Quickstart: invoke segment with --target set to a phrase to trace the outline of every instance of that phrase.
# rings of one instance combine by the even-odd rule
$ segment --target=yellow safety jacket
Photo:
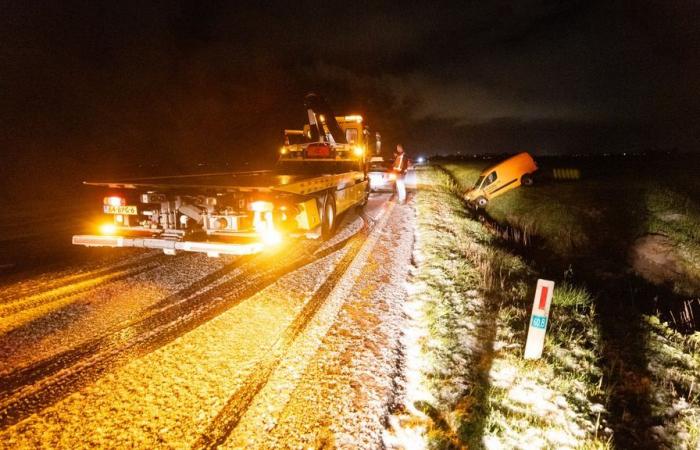
[[[393,170],[398,173],[403,174],[407,169],[407,160],[405,154],[405,152],[401,152],[403,153],[398,154],[394,162],[393,166]]]

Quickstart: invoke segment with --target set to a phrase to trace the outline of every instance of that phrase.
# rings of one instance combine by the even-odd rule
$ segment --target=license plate
[[[110,214],[129,215],[137,215],[137,206],[118,206],[104,205],[104,213]]]

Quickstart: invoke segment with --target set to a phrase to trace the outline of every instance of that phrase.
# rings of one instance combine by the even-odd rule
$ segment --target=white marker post
[[[524,359],[539,359],[542,355],[551,302],[553,296],[554,282],[548,280],[538,279],[528,332],[524,355]]]

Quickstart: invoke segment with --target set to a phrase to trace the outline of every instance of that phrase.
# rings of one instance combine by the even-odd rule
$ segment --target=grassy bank
[[[488,365],[489,377],[472,374],[486,392],[480,417],[469,422],[480,423],[479,441],[513,444],[527,435],[535,447],[585,446],[696,448],[700,441],[699,429],[700,334],[682,335],[661,323],[657,317],[643,314],[634,306],[637,284],[629,282],[620,259],[637,234],[656,229],[693,253],[693,227],[675,225],[675,230],[653,218],[661,215],[682,214],[682,220],[692,220],[695,209],[693,200],[663,196],[624,211],[603,226],[598,215],[613,211],[613,206],[597,202],[598,211],[581,201],[580,185],[551,183],[537,188],[516,190],[491,203],[487,211],[500,221],[537,237],[547,252],[555,254],[556,270],[540,262],[538,269],[505,251],[506,246],[465,213],[458,197],[480,172],[479,165],[449,165],[446,172],[431,168],[422,174],[428,189],[418,196],[418,215],[439,217],[438,222],[421,221],[419,231],[432,229],[437,237],[428,243],[426,260],[431,266],[458,257],[453,248],[467,248],[485,256],[461,270],[497,274],[497,283],[483,283],[489,277],[472,275],[480,284],[457,283],[467,277],[452,273],[456,285],[482,292],[485,306],[492,314],[494,352]],[[531,287],[542,270],[557,283],[545,359],[535,364],[520,361],[531,294],[523,282],[529,280]],[[592,262],[596,248],[608,248],[598,266],[585,277],[567,261]],[[548,409],[568,418],[560,428],[548,429],[557,420],[547,419],[540,425],[533,419]],[[451,294],[433,287],[432,303],[440,303]],[[664,191],[638,188],[639,199]],[[685,207],[682,213],[669,212],[669,200]],[[682,291],[689,287],[674,279],[673,290]],[[612,232],[620,224],[628,227],[621,237]],[[597,280],[591,285],[591,275],[610,278],[610,283]],[[462,251],[461,260],[475,259]],[[624,199],[632,204],[632,189]],[[548,403],[537,404],[542,398],[555,399]],[[452,244],[444,235],[454,235]],[[617,262],[619,273],[612,273]]]
[[[598,357],[601,340],[595,322],[595,311],[590,294],[567,283],[555,289],[553,317],[544,358],[536,362],[522,360],[530,304],[537,275],[523,259],[509,252],[502,242],[466,212],[459,195],[460,189],[449,173],[430,166],[418,173],[420,186],[416,199],[417,215],[416,268],[413,280],[415,293],[425,313],[423,319],[427,334],[420,344],[424,360],[422,379],[432,397],[415,405],[424,415],[425,422],[415,421],[426,426],[429,445],[434,448],[508,448],[518,445],[534,448],[604,448],[608,445],[613,431],[607,425],[604,381]]]

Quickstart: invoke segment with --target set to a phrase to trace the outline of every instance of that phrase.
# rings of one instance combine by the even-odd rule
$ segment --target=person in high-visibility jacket
[[[396,148],[395,160],[393,165],[392,170],[396,177],[396,189],[398,196],[398,201],[402,204],[406,202],[405,174],[408,166],[408,159],[401,144],[398,144]]]

